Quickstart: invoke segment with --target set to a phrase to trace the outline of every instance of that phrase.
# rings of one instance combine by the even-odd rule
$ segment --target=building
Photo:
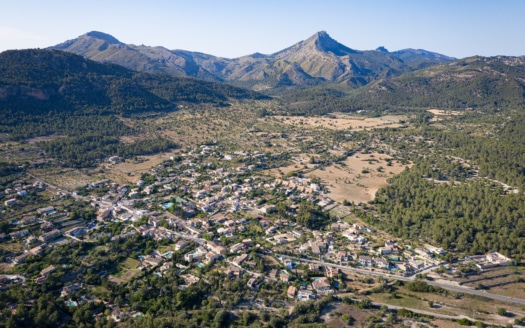
[[[316,298],[312,291],[308,290],[299,290],[297,294],[297,300],[300,301],[308,300]]]
[[[46,268],[39,272],[41,277],[46,277],[55,271],[56,271],[56,267],[52,265],[50,265],[50,266]]]
[[[60,230],[54,229],[50,231],[41,235],[38,239],[42,241],[43,242],[49,242],[54,240],[63,234],[59,231]]]
[[[209,249],[217,254],[222,255],[226,254],[227,253],[227,249],[223,246],[210,241],[207,242],[208,249]]]
[[[51,206],[52,207],[48,207],[37,209],[37,212],[42,215],[47,215],[51,214],[55,212],[55,208]]]
[[[5,201],[4,203],[5,207],[6,205],[7,207],[16,205],[17,202],[16,199],[9,199]]]
[[[249,279],[247,283],[247,286],[251,288],[255,288],[257,285],[257,278],[255,277],[253,277]]]
[[[19,239],[24,237],[28,235],[29,235],[29,231],[26,229],[23,230],[14,232],[13,232],[8,235],[13,239]]]
[[[188,246],[188,242],[184,240],[180,240],[176,243],[175,248],[176,251],[180,251],[182,250]]]
[[[314,280],[312,283],[312,287],[316,290],[323,291],[330,290],[331,288],[330,284],[326,278],[315,278],[318,280]]]
[[[506,266],[512,264],[512,260],[509,258],[498,252],[494,252],[486,254],[486,261],[490,263],[499,265],[504,266]]]
[[[295,297],[296,292],[297,294],[297,288],[293,286],[289,286],[287,290],[287,296],[292,299],[296,298]]]
[[[358,258],[358,262],[360,265],[369,267],[372,266],[372,258],[368,256],[361,256]]]
[[[338,273],[338,269],[333,267],[326,267],[325,271],[326,277],[332,278],[337,277]]]
[[[243,251],[245,248],[245,244],[241,243],[234,244],[236,245],[231,246],[230,251],[231,253],[235,253]]]
[[[162,258],[158,257],[153,257],[155,256],[147,255],[143,260],[144,263],[148,265],[155,266],[157,266],[161,264],[162,260]]]

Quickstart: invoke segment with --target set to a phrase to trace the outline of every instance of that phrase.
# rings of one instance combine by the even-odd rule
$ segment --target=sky
[[[150,0],[146,1],[128,0],[45,0],[24,0],[20,1],[0,0],[0,51],[11,49],[42,48],[58,44],[94,30],[110,34],[125,43],[196,51],[228,58],[233,58],[258,52],[268,54],[282,50],[322,30],[341,43],[356,50],[370,50],[383,46],[392,51],[408,48],[424,49],[459,58],[477,55],[486,56],[505,55],[516,56],[525,55],[525,1],[521,0],[341,0],[265,0],[261,1],[245,0]]]

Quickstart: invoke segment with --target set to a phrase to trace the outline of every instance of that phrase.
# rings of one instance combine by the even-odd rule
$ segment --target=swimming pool
[[[203,268],[204,266],[204,264],[202,263],[198,263],[197,266],[200,266],[198,267]]]

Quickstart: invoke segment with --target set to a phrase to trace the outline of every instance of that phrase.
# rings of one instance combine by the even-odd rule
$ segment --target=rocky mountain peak
[[[347,55],[351,53],[358,53],[358,52],[343,45],[332,38],[330,36],[326,31],[319,31],[303,42],[306,46],[310,45],[314,46],[316,50],[324,52],[330,52],[337,56],[343,56]]]
[[[102,32],[96,31],[92,31],[87,33],[83,36],[86,36],[102,40],[110,44],[120,44],[121,42],[119,40],[112,36],[108,34]]]

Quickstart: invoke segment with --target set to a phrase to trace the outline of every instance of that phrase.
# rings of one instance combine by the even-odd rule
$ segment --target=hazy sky
[[[301,1],[291,0],[246,0],[242,1],[226,0],[151,0],[147,1],[125,0],[24,0],[20,1],[0,0],[0,52],[8,49],[41,48],[57,44],[94,30],[110,34],[125,43],[140,44],[195,51],[231,58],[258,52],[268,54],[281,50],[322,30],[326,31],[335,39],[348,47],[360,50],[369,50],[384,46],[391,51],[407,48],[420,48],[459,58],[475,55],[491,56],[498,55],[525,55],[525,0],[348,0]]]

